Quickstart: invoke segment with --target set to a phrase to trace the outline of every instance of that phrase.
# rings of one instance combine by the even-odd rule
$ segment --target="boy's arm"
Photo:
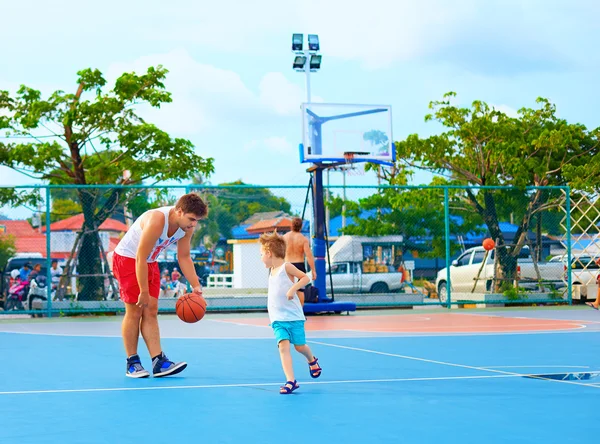
[[[194,233],[193,229],[186,232],[185,236],[178,241],[177,246],[177,256],[181,271],[192,287],[195,293],[202,294],[202,290],[191,256],[191,239]]]
[[[289,300],[293,299],[294,294],[301,288],[305,287],[310,281],[309,277],[303,272],[290,263],[285,263],[285,270],[287,273],[289,275],[297,278],[298,280],[288,291],[286,295]]]
[[[164,225],[164,216],[158,212],[151,212],[142,227],[141,232],[140,242],[137,249],[136,258],[136,276],[140,290],[137,305],[141,307],[148,304],[149,300],[149,284],[147,259],[163,231]]]
[[[317,279],[317,272],[316,270],[314,256],[310,247],[310,243],[308,239],[305,236],[304,247],[304,253],[306,257],[310,267],[312,275],[312,279],[315,280]]]

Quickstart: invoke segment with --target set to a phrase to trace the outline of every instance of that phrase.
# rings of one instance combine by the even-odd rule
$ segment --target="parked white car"
[[[374,273],[364,273],[361,262],[338,262],[331,265],[331,278],[335,291],[342,293],[385,293],[398,291],[402,286],[402,274],[393,269],[386,273],[382,272]],[[331,292],[329,270],[326,278],[327,292]]]
[[[491,292],[494,275],[494,250],[490,251],[486,258],[486,250],[482,247],[475,247],[467,250],[452,262],[450,269],[450,280],[452,284],[452,291],[459,293],[482,293]],[[538,275],[535,266],[527,248],[523,248],[518,259],[519,280],[523,283],[530,281],[538,281]],[[537,266],[542,280],[561,285],[564,274],[563,262],[538,262]],[[441,302],[447,301],[447,269],[445,268],[438,272],[436,279],[436,286]]]
[[[588,254],[573,254],[571,260],[571,280],[573,286],[579,286],[579,291],[573,291],[573,299],[587,299],[588,295],[595,299],[595,291],[597,287],[597,281],[600,271],[600,258],[592,256]],[[567,255],[553,256],[549,262],[562,264],[563,268],[563,281],[566,286],[567,280]]]

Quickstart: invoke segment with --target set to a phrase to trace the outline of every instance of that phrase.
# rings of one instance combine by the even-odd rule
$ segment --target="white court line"
[[[452,313],[453,315],[474,316],[487,317],[491,317],[509,319],[520,319],[539,320],[560,321],[564,321],[577,323],[592,324],[600,324],[600,321],[587,320],[575,319],[567,319],[553,318],[526,316],[517,316],[519,317],[497,314],[473,313]]]
[[[327,331],[333,333],[337,331],[347,332],[368,333],[372,335],[358,336],[319,336],[319,333],[328,332],[324,330],[317,330],[307,331],[307,337],[311,338],[332,339],[347,339],[352,338],[356,339],[405,338],[440,337],[464,337],[497,336],[532,335],[557,334],[600,334],[600,330],[572,329],[574,330],[549,330],[514,332],[488,332],[466,333],[457,332],[445,333],[427,332],[415,334],[408,334],[400,332],[396,334],[388,334],[392,332],[380,332],[368,330],[335,330]],[[5,330],[0,330],[0,334],[17,334],[47,336],[70,337],[103,338],[121,338],[121,335],[116,334],[112,335],[104,334],[76,334]],[[163,335],[162,339],[206,340],[272,340],[272,337],[250,337],[246,336],[242,337],[194,337],[172,336]]]
[[[521,376],[521,377],[528,376],[536,378],[536,375],[527,375],[481,367],[467,365],[434,360],[404,355],[383,352],[367,349],[352,347],[309,340],[308,342],[320,345],[344,349],[369,353],[386,356],[399,358],[416,361],[443,365],[453,367],[463,368],[488,372],[506,375]],[[548,378],[538,377],[538,379],[575,385],[586,386],[597,388],[600,388],[600,386],[597,386],[585,383],[552,379]]]
[[[588,369],[591,367],[587,366],[583,366],[563,365],[521,365],[517,366],[483,366],[480,368],[485,369],[489,369],[510,368],[581,368]]]
[[[244,323],[237,322],[233,322],[225,320],[207,319],[208,320],[212,322],[235,325],[247,327],[255,327],[266,328],[271,329],[271,327],[267,325],[259,325]]]
[[[281,382],[278,383],[270,382],[268,383],[249,383],[227,384],[199,385],[175,386],[130,387],[91,388],[77,389],[28,390],[0,392],[0,396],[38,394],[84,393],[106,392],[142,391],[165,390],[176,390],[195,389],[261,387],[265,387],[282,386]],[[462,376],[428,377],[404,378],[375,379],[369,380],[345,380],[323,381],[299,381],[299,385],[326,385],[349,384],[385,383],[400,382],[446,381],[461,380],[481,380],[490,379],[513,378],[531,376],[526,374],[503,374],[499,375],[484,375]]]

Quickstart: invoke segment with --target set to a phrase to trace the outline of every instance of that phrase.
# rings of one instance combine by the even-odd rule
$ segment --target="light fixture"
[[[292,39],[292,51],[302,51],[303,49],[303,34],[298,34],[294,33]]]
[[[303,70],[307,60],[307,58],[308,57],[299,55],[295,57],[293,65],[293,68],[297,70]]]
[[[310,69],[312,70],[316,70],[320,69],[321,65],[321,61],[322,57],[321,55],[311,55],[310,62]]]
[[[319,51],[320,49],[319,40],[318,35],[314,34],[309,34],[308,37],[308,43],[309,51]]]

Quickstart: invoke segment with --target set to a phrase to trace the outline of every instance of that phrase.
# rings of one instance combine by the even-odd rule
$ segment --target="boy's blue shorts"
[[[283,340],[289,340],[292,345],[306,345],[305,331],[304,326],[305,321],[299,320],[294,321],[276,321],[271,324],[278,344]]]

